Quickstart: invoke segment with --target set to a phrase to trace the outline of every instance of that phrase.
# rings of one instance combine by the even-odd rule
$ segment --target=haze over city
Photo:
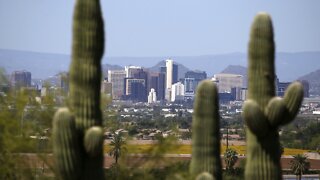
[[[316,0],[304,1],[297,0],[269,1],[255,1],[251,0],[245,1],[219,1],[203,0],[199,1],[171,0],[154,1],[144,0],[104,0],[101,2],[107,37],[105,56],[137,56],[141,57],[152,56],[192,56],[241,52],[246,54],[249,35],[249,28],[254,16],[260,11],[265,11],[271,14],[274,26],[276,47],[277,52],[287,52],[320,51],[320,22],[317,17],[320,17],[320,2]],[[52,1],[41,0],[27,1],[11,0],[0,2],[0,20],[1,24],[0,35],[0,49],[7,49],[64,54],[71,54],[71,39],[72,11],[75,0],[69,1],[58,0]]]

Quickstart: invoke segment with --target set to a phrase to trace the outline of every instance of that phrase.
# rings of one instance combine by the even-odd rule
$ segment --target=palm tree
[[[290,160],[291,168],[293,172],[299,179],[300,180],[301,180],[302,174],[306,172],[310,167],[310,162],[307,161],[307,156],[300,154],[296,154],[298,155],[294,155],[292,160],[291,161]]]
[[[227,172],[231,172],[233,170],[233,166],[234,166],[238,159],[238,153],[233,149],[229,148],[227,149],[226,150],[226,151],[224,155],[224,158],[226,166],[226,170]]]
[[[116,159],[115,160],[116,165],[118,162],[118,160],[121,155],[124,149],[125,150],[126,148],[124,146],[126,143],[120,132],[117,134],[115,134],[111,142],[110,143],[111,148],[109,152],[109,155],[114,157],[112,158]]]

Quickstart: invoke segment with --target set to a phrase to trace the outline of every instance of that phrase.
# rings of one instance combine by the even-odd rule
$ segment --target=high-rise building
[[[185,73],[185,78],[184,82],[185,86],[186,94],[194,94],[198,85],[202,80],[207,79],[207,75],[206,72],[202,71],[189,71]]]
[[[286,90],[291,83],[292,82],[279,82],[276,87],[277,87],[277,96],[283,97],[285,93]]]
[[[135,81],[130,83],[131,85],[131,94],[129,95],[129,99],[136,102],[145,102],[147,101],[147,97],[146,92],[145,93],[146,87],[144,83],[143,83],[144,81],[143,79],[140,80],[143,80],[143,81]]]
[[[240,87],[232,87],[231,90],[232,99],[235,100],[241,100],[241,92],[242,88]]]
[[[173,61],[171,59],[167,59],[166,62],[166,85],[165,98],[167,101],[171,101],[171,96],[172,84],[173,80],[172,76],[173,72]]]
[[[172,84],[179,82],[178,81],[178,65],[177,64],[173,64],[172,67]]]
[[[157,94],[158,101],[159,99],[160,101],[165,99],[165,86],[166,78],[165,73],[159,73],[158,78],[158,89],[156,90]]]
[[[31,72],[25,71],[14,71],[11,76],[11,85],[16,88],[25,87],[31,87]]]
[[[245,101],[247,98],[248,93],[248,89],[246,88],[241,88],[240,95],[240,100]]]
[[[121,99],[122,95],[124,95],[124,80],[126,76],[126,71],[124,70],[109,70],[108,73],[108,81],[112,83],[112,95],[113,99]]]
[[[171,87],[173,83],[172,84],[173,80],[173,60],[169,59],[167,59],[166,62],[166,87],[167,89],[171,89]]]
[[[179,100],[184,100],[184,96],[185,88],[184,90],[185,86],[180,82],[178,82],[172,85],[171,99],[171,103],[172,102]]]
[[[165,96],[165,73],[161,73],[161,72],[159,73],[151,73],[150,75],[150,79],[148,91],[149,91],[153,88],[157,94],[157,100],[162,101],[160,100],[164,100]]]
[[[231,93],[231,88],[235,87],[239,87],[242,88],[243,86],[243,81],[244,83],[243,77],[242,75],[232,74],[218,74],[214,75],[214,78],[213,78],[217,85],[219,90],[219,93]]]
[[[129,78],[125,78],[125,85],[124,94],[127,95],[131,95],[132,93],[132,84],[136,83],[140,83],[145,87],[146,82],[145,79]],[[144,93],[145,90],[142,90],[144,91],[140,93]]]
[[[142,67],[138,66],[125,66],[126,76],[128,78],[129,78],[133,77],[135,73],[136,73],[140,70],[142,70]]]
[[[184,81],[185,89],[185,93],[188,94],[194,94],[195,92],[195,87],[196,89],[195,82],[195,78],[185,78]]]
[[[178,82],[178,65],[174,64],[173,61],[174,60],[168,59],[166,61],[166,71],[165,69],[166,75],[166,85],[165,98],[168,102],[169,101],[171,100],[171,96],[172,84]],[[162,72],[165,70],[161,69],[161,73]]]
[[[148,103],[155,103],[157,101],[157,97],[156,94],[155,89],[151,88],[151,89],[148,96]]]

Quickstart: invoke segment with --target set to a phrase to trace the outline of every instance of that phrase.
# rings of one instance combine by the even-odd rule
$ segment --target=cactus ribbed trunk
[[[275,50],[274,45],[272,24],[268,17],[269,16],[258,16],[252,26],[249,47],[249,62],[248,91],[248,99],[254,99],[262,110],[267,107],[269,101],[275,94],[275,80],[274,73],[275,75],[274,64],[274,52]],[[281,169],[279,161],[281,157],[278,133],[275,129],[268,133],[267,137],[261,138],[260,139],[247,128],[247,162],[251,162],[246,164],[246,179],[281,179]]]
[[[242,114],[247,126],[246,130],[247,140],[247,158],[245,172],[245,179],[252,180],[260,179],[273,180],[282,179],[280,160],[281,155],[278,131],[278,127],[293,120],[299,109],[303,96],[303,90],[301,84],[296,82],[289,86],[286,92],[284,99],[275,96],[275,74],[274,61],[275,47],[273,37],[273,30],[271,18],[267,13],[259,13],[254,20],[251,30],[249,46],[248,93],[248,99],[244,105]]]
[[[76,2],[73,19],[73,33],[72,56],[72,61],[70,67],[70,101],[69,108],[58,110],[54,118],[53,127],[53,138],[54,154],[57,167],[58,177],[62,179],[91,179],[100,180],[104,179],[104,174],[103,163],[104,159],[103,154],[103,131],[101,127],[102,121],[102,115],[100,107],[101,65],[101,59],[103,55],[104,47],[104,30],[101,9],[99,0],[76,0]]]
[[[194,107],[194,112],[192,126],[192,157],[190,167],[190,172],[193,178],[201,173],[206,172],[210,173],[214,179],[218,180],[222,178],[222,172],[220,156],[220,142],[219,109],[217,89],[214,83],[209,80],[205,80],[200,83],[197,89],[196,97]]]
[[[70,68],[70,107],[76,117],[77,128],[84,130],[94,125],[101,125],[100,95],[101,77],[101,60],[104,49],[104,38],[103,23],[99,0],[77,0],[74,13],[73,32],[72,61]]]

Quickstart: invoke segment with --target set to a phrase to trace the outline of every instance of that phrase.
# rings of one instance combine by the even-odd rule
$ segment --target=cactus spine
[[[53,126],[54,152],[58,175],[62,179],[104,179],[103,164],[103,133],[101,128],[102,120],[102,114],[100,108],[100,101],[101,63],[104,47],[104,35],[102,14],[99,0],[77,0],[76,2],[73,20],[73,34],[72,57],[72,62],[70,66],[70,102],[69,109],[65,108],[56,112],[54,119]]]
[[[245,102],[242,115],[246,123],[247,127],[246,131],[247,135],[247,158],[245,172],[245,179],[269,179],[271,180],[282,179],[281,173],[280,158],[281,154],[280,149],[278,130],[279,126],[288,123],[293,120],[297,113],[301,104],[303,97],[303,89],[301,84],[297,82],[294,83],[289,86],[283,99],[275,96],[275,88],[274,84],[275,80],[274,59],[274,55],[275,49],[274,45],[272,21],[269,15],[265,13],[259,13],[255,18],[251,29],[249,49],[248,92],[248,100]]]
[[[192,126],[192,158],[190,166],[190,172],[193,177],[195,177],[203,172],[207,172],[211,174],[213,178],[218,180],[222,178],[222,172],[220,156],[220,148],[219,115],[218,100],[217,89],[215,85],[212,81],[208,80],[203,80],[199,85],[197,90],[195,102],[194,107],[194,112]]]

